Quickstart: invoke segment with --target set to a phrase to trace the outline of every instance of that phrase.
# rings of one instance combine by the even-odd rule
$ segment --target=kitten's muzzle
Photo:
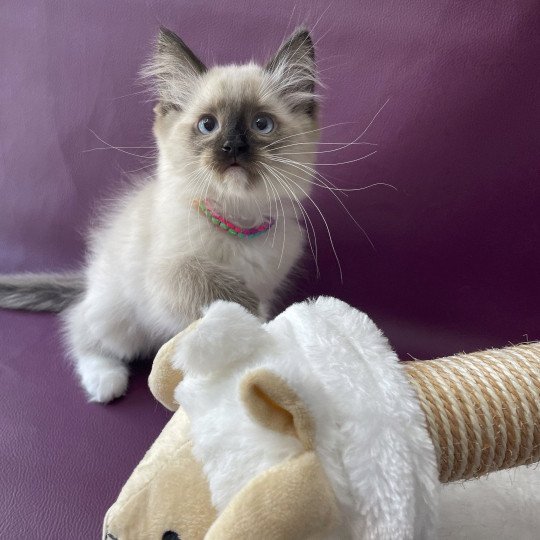
[[[233,158],[235,162],[237,157],[248,153],[249,149],[249,145],[246,136],[242,134],[238,134],[225,141],[221,148],[221,151],[228,156]]]

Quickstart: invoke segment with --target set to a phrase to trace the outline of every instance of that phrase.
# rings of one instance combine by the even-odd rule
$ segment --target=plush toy
[[[432,539],[445,530],[437,521],[439,483],[478,476],[499,469],[540,460],[539,405],[540,346],[533,344],[505,350],[425,362],[399,362],[385,338],[368,317],[336,299],[324,298],[292,306],[266,325],[236,304],[217,302],[208,309],[205,316],[165,345],[155,359],[149,384],[158,401],[176,412],[132,475],[104,519],[104,537],[110,540],[273,539]],[[534,504],[540,503],[539,492],[531,490],[524,508],[531,504],[528,528],[536,533]],[[446,498],[450,515],[460,507],[450,489]],[[454,529],[446,531],[448,538],[461,538]],[[526,469],[526,483],[533,477]],[[507,537],[527,538],[525,533]]]

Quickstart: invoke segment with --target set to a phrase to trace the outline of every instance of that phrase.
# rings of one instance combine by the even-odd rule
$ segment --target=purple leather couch
[[[363,131],[383,104],[389,100],[363,138],[378,145],[376,154],[362,161],[324,168],[341,187],[360,187],[384,181],[397,189],[381,186],[349,194],[345,203],[370,237],[374,249],[328,192],[317,193],[317,200],[329,221],[343,269],[343,284],[321,220],[311,211],[318,231],[320,279],[308,278],[299,282],[286,303],[312,295],[333,294],[369,313],[384,330],[402,357],[426,357],[540,338],[539,237],[540,233],[539,54],[540,10],[537,1],[485,2],[335,1],[206,1],[27,1],[2,6],[0,21],[0,153],[0,272],[77,268],[84,252],[81,236],[99,203],[125,181],[125,172],[148,165],[150,160],[111,150],[92,150],[105,144],[136,147],[151,145],[151,105],[136,83],[137,73],[160,23],[175,29],[207,63],[266,58],[298,21],[313,26],[324,84],[322,124],[352,123],[323,130],[324,141],[347,142]],[[137,370],[127,397],[109,406],[89,405],[76,384],[59,337],[57,320],[53,315],[0,312],[0,538],[99,538],[102,515],[169,416],[146,390],[146,368]],[[342,152],[322,154],[324,163],[354,160],[366,147],[352,147]]]

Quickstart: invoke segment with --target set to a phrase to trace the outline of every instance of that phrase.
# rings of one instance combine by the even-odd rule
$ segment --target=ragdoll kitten
[[[253,63],[207,68],[175,33],[161,28],[155,54],[144,71],[158,92],[154,128],[158,151],[157,172],[121,200],[91,234],[85,274],[60,276],[34,275],[3,277],[0,281],[0,307],[57,311],[67,308],[63,314],[65,329],[80,380],[91,401],[107,402],[124,394],[128,384],[128,362],[155,349],[201,315],[201,309],[216,299],[234,300],[262,317],[267,317],[276,292],[304,251],[304,231],[299,225],[296,204],[310,195],[312,183],[309,166],[317,138],[314,49],[309,33],[300,28],[285,42],[264,68]],[[296,164],[286,158],[293,152]]]

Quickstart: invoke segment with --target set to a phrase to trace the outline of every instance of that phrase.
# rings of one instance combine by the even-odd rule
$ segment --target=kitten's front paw
[[[127,366],[123,363],[115,359],[96,357],[92,357],[79,360],[78,367],[81,383],[91,402],[107,403],[125,394],[128,386],[129,372]]]

